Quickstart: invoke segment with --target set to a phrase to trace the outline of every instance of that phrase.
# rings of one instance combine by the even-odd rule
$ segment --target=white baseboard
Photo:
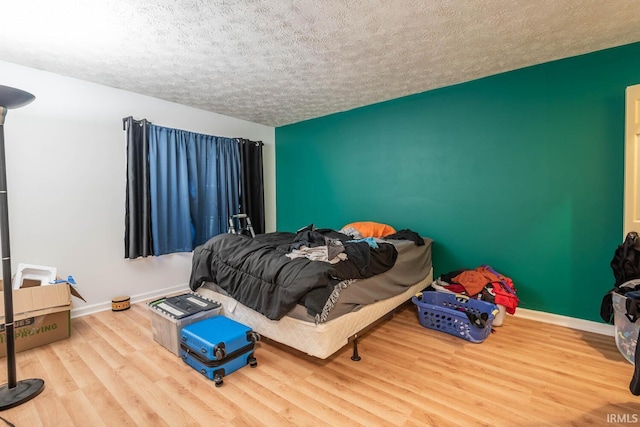
[[[615,329],[613,325],[602,323],[555,314],[531,310],[521,308],[517,308],[515,316],[523,318],[542,322],[566,327],[574,329],[596,333],[604,335],[613,336],[615,335]]]
[[[521,308],[517,308],[515,316],[523,318],[585,331],[611,336],[615,336],[615,327],[612,325],[560,315]],[[131,296],[131,303],[133,303],[160,298],[166,295],[189,291],[188,283],[183,283],[178,285],[141,294]],[[71,310],[71,318],[79,317],[103,311],[111,310],[112,306],[111,301],[76,308]]]
[[[164,296],[181,292],[189,292],[189,288],[188,283],[184,283],[178,285],[145,293],[134,295],[130,297],[130,303],[135,303],[160,298]],[[74,318],[112,309],[112,305],[111,301],[84,306],[77,308],[71,309],[71,318]]]

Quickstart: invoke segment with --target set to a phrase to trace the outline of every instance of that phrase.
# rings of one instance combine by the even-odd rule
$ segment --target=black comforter
[[[320,312],[336,284],[344,280],[365,278],[388,271],[396,263],[397,249],[391,243],[379,243],[377,249],[364,242],[349,242],[350,237],[332,230],[325,229],[297,233],[276,232],[258,235],[254,238],[233,234],[220,234],[194,250],[189,288],[195,290],[205,282],[214,282],[239,302],[261,313],[270,319],[277,320],[281,318],[299,303],[304,304],[312,315]],[[291,259],[285,255],[301,244],[311,244],[325,240],[325,238],[341,240],[348,259],[334,264],[302,258]]]

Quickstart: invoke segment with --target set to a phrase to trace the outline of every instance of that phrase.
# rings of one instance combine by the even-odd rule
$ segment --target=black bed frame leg
[[[353,354],[351,358],[352,361],[360,361],[361,359],[361,357],[359,356],[357,347],[358,337],[359,336],[355,335],[353,343]]]

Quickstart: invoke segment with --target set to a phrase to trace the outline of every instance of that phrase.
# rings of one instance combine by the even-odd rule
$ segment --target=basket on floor
[[[632,314],[627,313],[627,296],[621,294],[616,292],[612,292],[612,302],[614,310],[615,340],[618,350],[629,363],[635,364],[635,352],[639,334],[640,324],[640,318]],[[627,294],[633,295],[631,292]],[[637,280],[633,280],[635,283]]]
[[[442,331],[475,343],[481,343],[488,337],[491,332],[494,319],[499,310],[496,305],[485,301],[470,298],[464,295],[431,291],[417,293],[411,300],[417,306],[420,324],[426,328]]]

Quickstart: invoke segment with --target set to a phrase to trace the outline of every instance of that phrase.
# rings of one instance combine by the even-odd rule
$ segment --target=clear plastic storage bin
[[[628,362],[634,364],[635,354],[635,350],[638,338],[639,325],[640,319],[632,323],[626,315],[626,304],[627,298],[623,295],[616,292],[612,292],[612,299],[614,311],[615,339],[616,344],[619,351]]]
[[[219,315],[222,309],[222,305],[218,302],[212,301],[194,293],[188,293],[181,295],[162,298],[148,303],[151,319],[152,332],[154,340],[169,350],[177,356],[180,356],[180,335],[183,327],[195,322],[211,317]]]

